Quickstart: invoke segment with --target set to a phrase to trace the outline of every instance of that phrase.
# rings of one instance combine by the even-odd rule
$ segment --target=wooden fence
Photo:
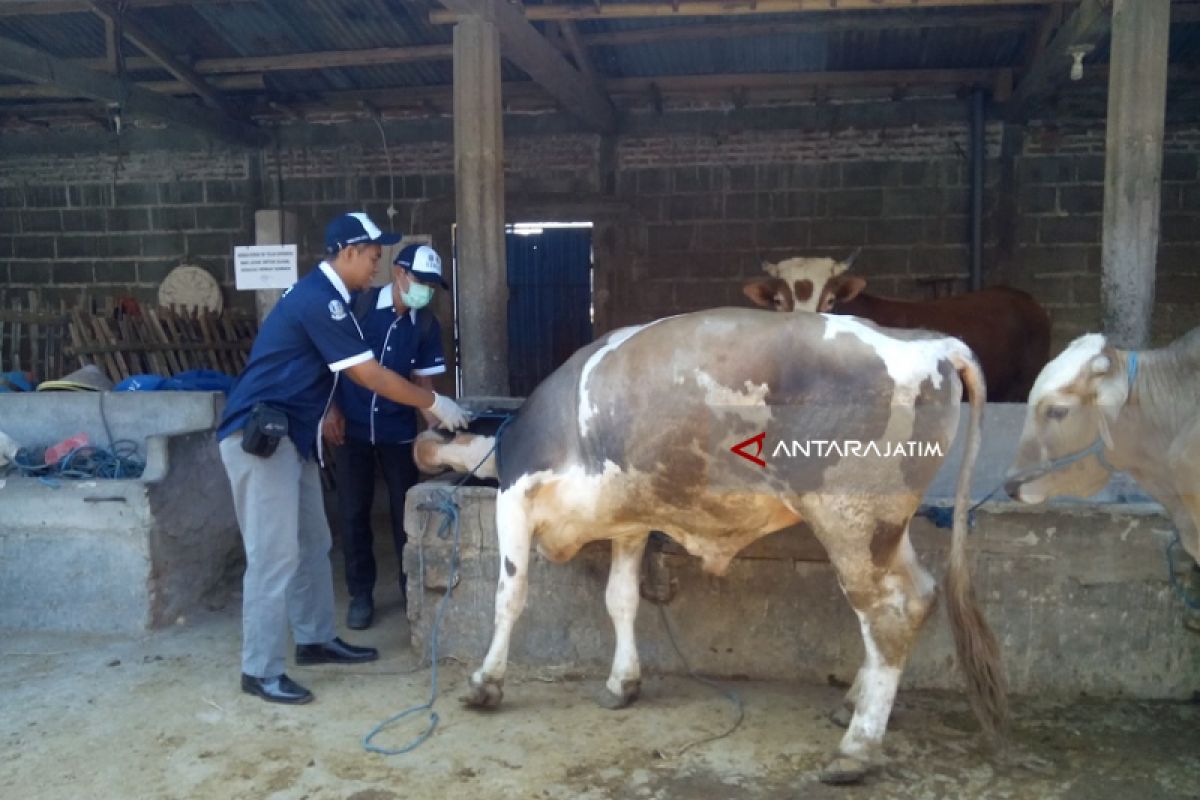
[[[54,308],[40,302],[35,291],[20,297],[0,292],[0,372],[13,371],[32,373],[34,383],[59,378],[85,364],[93,363],[100,367],[115,384],[135,374],[155,374],[169,377],[192,369],[209,369],[236,376],[245,364],[258,327],[252,315],[234,311],[220,313],[174,308],[141,308],[131,301],[118,304],[109,301],[96,313],[66,308],[62,301]]]

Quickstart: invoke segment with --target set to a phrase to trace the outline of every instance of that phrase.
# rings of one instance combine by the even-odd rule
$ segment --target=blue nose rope
[[[508,415],[497,429],[492,446],[479,463],[457,481],[449,491],[439,490],[432,502],[419,505],[420,510],[442,513],[442,520],[435,534],[443,541],[452,537],[450,569],[446,592],[438,604],[430,639],[431,687],[429,698],[427,702],[409,708],[378,723],[362,738],[362,745],[365,750],[383,755],[398,755],[413,751],[431,737],[441,718],[434,709],[438,693],[438,646],[440,629],[453,590],[459,579],[461,541],[460,524],[460,508],[454,496],[457,492],[497,450],[500,436],[515,415]],[[428,723],[424,731],[403,747],[393,749],[374,744],[373,739],[380,733],[413,713],[429,710]],[[420,562],[419,571],[423,581],[424,571],[424,547],[418,550]]]

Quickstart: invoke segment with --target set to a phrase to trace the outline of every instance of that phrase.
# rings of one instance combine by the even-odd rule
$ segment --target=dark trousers
[[[418,481],[418,472],[412,457],[412,444],[373,445],[367,441],[347,438],[345,444],[335,450],[335,471],[339,515],[342,523],[344,557],[347,587],[351,597],[373,594],[377,574],[371,523],[371,512],[374,496],[376,464],[380,466],[388,488],[393,540],[400,567],[400,587],[403,596],[405,590],[402,557],[407,537],[404,527],[404,509],[406,492]]]

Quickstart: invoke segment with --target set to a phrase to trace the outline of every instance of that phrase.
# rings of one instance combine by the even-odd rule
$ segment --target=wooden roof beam
[[[0,85],[0,100],[25,99],[60,99],[79,95],[69,88],[48,84],[42,85],[26,83]],[[243,75],[215,76],[210,83],[219,89],[238,91],[259,91],[265,89],[264,75]],[[139,81],[132,84],[141,88],[165,95],[185,96],[194,94],[194,90],[183,82],[172,80],[164,81]]]
[[[181,60],[171,54],[138,22],[124,13],[114,4],[106,0],[92,0],[91,7],[96,14],[115,30],[119,30],[122,36],[132,42],[155,62],[187,86],[209,106],[232,118],[237,118],[237,113],[221,96],[218,92]]]
[[[582,47],[633,45],[647,43],[785,34],[822,33],[853,30],[885,30],[974,26],[993,28],[1016,28],[1030,25],[1038,18],[1035,11],[1024,9],[1003,9],[992,12],[951,12],[924,16],[893,12],[884,12],[851,18],[843,17],[827,17],[780,23],[695,24],[579,35]],[[240,57],[202,58],[191,63],[192,70],[200,75],[273,72],[410,63],[452,59],[452,47],[448,44],[414,46]],[[126,68],[132,72],[159,68],[156,61],[147,57],[134,56],[125,58]],[[105,59],[71,59],[73,63],[93,69],[106,69]]]
[[[0,17],[51,15],[66,13],[90,13],[92,9],[90,0],[0,0]],[[226,4],[250,2],[255,0],[124,0],[126,10],[205,4]]]
[[[0,38],[0,73],[33,83],[57,87],[70,96],[84,97],[118,105],[124,114],[133,117],[150,117],[172,124],[185,125],[207,134],[243,145],[262,146],[269,138],[265,132],[252,125],[149,90],[103,73],[85,69],[15,41]]]
[[[457,14],[474,14],[490,20],[497,26],[504,57],[527,73],[566,109],[590,127],[605,133],[616,131],[616,115],[610,100],[578,70],[573,67],[522,15],[519,11],[502,0],[441,0],[442,4]]]
[[[1011,118],[1023,118],[1031,112],[1038,101],[1056,92],[1069,78],[1073,62],[1072,51],[1090,51],[1107,37],[1111,29],[1111,0],[1083,0],[1057,31],[1043,50],[1036,56],[1027,72],[1016,88],[1008,110]]]
[[[366,66],[418,62],[453,58],[451,45],[424,45],[418,46],[339,51],[325,51],[265,56],[208,58],[195,60],[190,69],[200,75],[271,72]],[[127,69],[134,71],[159,68],[155,59],[144,57],[129,57],[125,59]],[[71,62],[93,69],[102,68],[104,59],[78,59]]]
[[[548,4],[522,7],[513,11],[531,21],[558,20],[599,20],[629,18],[677,18],[691,16],[726,16],[868,10],[873,11],[888,9],[917,10],[937,8],[996,8],[1002,6],[1063,4],[1071,0],[674,0],[670,2],[595,3],[591,5]],[[443,2],[449,11],[434,10],[430,12],[430,21],[435,24],[453,24],[461,13],[449,3]]]

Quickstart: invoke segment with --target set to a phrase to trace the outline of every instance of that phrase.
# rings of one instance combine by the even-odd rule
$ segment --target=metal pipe
[[[969,280],[969,287],[972,292],[982,288],[983,235],[982,236],[985,147],[985,91],[977,86],[971,95],[970,148],[971,174],[970,183],[970,192],[971,258]]]

